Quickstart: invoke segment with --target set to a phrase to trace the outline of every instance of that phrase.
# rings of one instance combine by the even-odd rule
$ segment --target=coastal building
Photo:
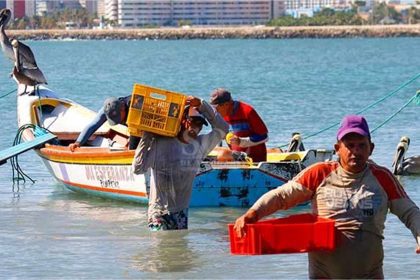
[[[6,0],[6,8],[10,9],[12,14],[12,18],[23,18],[25,15],[25,7],[26,1],[24,0]]]
[[[35,2],[35,11],[36,15],[40,16],[44,15],[48,13],[51,13],[59,11],[66,9],[79,9],[81,6],[79,0],[35,0],[37,1],[31,0],[25,0]]]
[[[274,0],[273,2],[272,0],[272,11],[271,18],[269,19],[274,19],[285,15],[285,9],[286,11],[285,2],[284,0],[277,0],[279,1]]]
[[[279,17],[284,14],[284,0],[254,0],[250,1],[242,0],[182,0],[105,0],[105,19],[112,21],[117,21],[120,27],[139,27],[149,25],[165,26],[188,25],[253,25],[264,24],[273,18]]]
[[[105,13],[105,0],[97,0],[97,12],[98,18],[102,19],[104,17]]]
[[[48,9],[47,5],[47,1],[36,1],[35,6],[36,15],[41,16],[45,15],[47,13]]]
[[[104,0],[104,18],[109,21],[116,22],[118,22],[118,0]]]
[[[285,5],[286,9],[309,9],[315,11],[319,10],[323,8],[329,8],[339,10],[343,10],[351,7],[352,1],[353,0],[285,0]]]
[[[314,11],[313,9],[305,8],[299,8],[297,9],[286,9],[286,14],[291,16],[295,18],[299,18],[303,16],[309,17],[313,17],[314,15]]]
[[[29,0],[25,1],[25,16],[29,17],[33,17],[35,15],[36,9],[35,1],[27,1]]]
[[[320,11],[325,8],[330,8],[336,10],[343,10],[350,9],[352,6],[353,0],[285,0],[285,4],[286,14],[291,15],[297,19],[303,15],[311,17],[316,12]]]
[[[87,10],[89,14],[97,14],[98,8],[98,0],[79,0],[80,5]]]
[[[6,8],[6,0],[0,0],[0,9]]]

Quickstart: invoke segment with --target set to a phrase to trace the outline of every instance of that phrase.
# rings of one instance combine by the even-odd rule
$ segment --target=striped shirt
[[[239,101],[234,101],[233,110],[231,114],[224,117],[224,120],[230,125],[230,129],[236,136],[241,137],[249,137],[249,140],[253,142],[260,142],[268,137],[268,130],[266,126],[263,121],[253,107],[243,102]],[[248,147],[231,146],[232,150],[245,152],[248,156],[252,158],[254,162],[266,161],[267,157],[267,152],[265,142],[254,146]]]

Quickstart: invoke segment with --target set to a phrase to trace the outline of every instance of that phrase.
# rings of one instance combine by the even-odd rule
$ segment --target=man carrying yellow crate
[[[149,199],[148,218],[149,229],[154,231],[184,229],[188,229],[188,210],[194,179],[202,161],[217,145],[227,134],[229,126],[217,112],[205,101],[189,95],[187,102],[189,109],[184,111],[184,117],[181,123],[181,128],[176,137],[165,137],[145,131],[135,153],[133,168],[135,174],[145,174],[150,167],[151,170],[150,193]],[[208,121],[213,129],[209,133],[199,135],[203,125],[208,125]]]

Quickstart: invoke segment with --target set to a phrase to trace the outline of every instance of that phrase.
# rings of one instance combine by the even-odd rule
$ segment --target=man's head
[[[198,111],[196,107],[195,107],[190,106],[185,109],[184,118],[182,122],[182,126],[181,128],[180,135],[184,141],[185,142],[189,142],[190,139],[196,139],[202,129],[203,125],[204,125],[208,126],[208,123],[202,114]]]
[[[356,115],[346,115],[343,119],[337,133],[337,142],[334,146],[341,165],[345,170],[354,173],[360,172],[366,167],[366,163],[374,148],[374,145],[371,141],[369,128],[367,122],[364,117]]]
[[[227,115],[232,111],[233,107],[233,101],[230,92],[223,88],[219,88],[215,90],[211,93],[211,95],[210,102],[222,116],[223,117]]]
[[[112,97],[107,99],[106,99],[104,103],[104,112],[108,121],[111,125],[123,124],[127,114],[126,109],[126,107],[123,101],[118,98]]]

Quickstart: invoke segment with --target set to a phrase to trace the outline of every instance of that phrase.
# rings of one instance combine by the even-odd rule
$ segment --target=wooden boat
[[[38,86],[36,90],[29,93],[22,93],[26,88],[20,85],[17,97],[18,125],[33,124],[44,128],[56,135],[57,139],[35,150],[53,176],[70,190],[107,198],[144,203],[148,203],[149,175],[133,175],[131,168],[134,151],[130,151],[125,148],[128,138],[127,127],[121,125],[110,126],[106,123],[96,131],[89,141],[88,146],[79,148],[74,152],[69,151],[68,144],[74,142],[81,131],[94,117],[96,113],[70,100],[61,98],[54,92],[43,86]],[[267,191],[282,185],[304,168],[316,162],[331,159],[333,152],[325,150],[310,150],[298,152],[284,153],[277,151],[268,152],[268,162],[251,163],[244,161],[218,162],[215,158],[218,150],[214,150],[201,165],[194,182],[191,202],[191,206],[208,206],[212,207],[225,206],[248,207]],[[23,133],[23,138],[27,141],[31,141],[35,137],[32,130],[28,129]]]
[[[6,54],[15,53],[8,57],[15,61],[13,76],[18,85],[17,96],[17,104],[18,124],[20,128],[34,125],[46,129],[58,138],[44,145],[35,147],[35,151],[53,176],[70,190],[108,198],[144,203],[148,203],[149,175],[134,175],[131,168],[134,151],[130,151],[125,148],[129,136],[127,127],[120,125],[110,127],[107,122],[99,128],[89,140],[88,145],[71,152],[67,146],[73,142],[88,123],[95,117],[96,113],[71,100],[62,98],[55,92],[40,84],[45,84],[47,80],[38,78],[41,72],[37,67],[33,55],[28,46],[16,41],[12,44],[2,44],[3,50]],[[232,206],[247,207],[252,204],[264,193],[283,184],[307,166],[316,162],[331,159],[333,152],[324,150],[312,150],[290,153],[281,153],[275,150],[269,153],[267,162],[254,163],[243,161],[220,162],[216,160],[217,149],[202,163],[193,184],[191,206]],[[34,129],[28,128],[23,131],[22,138],[26,141],[34,141],[37,134]],[[1,24],[7,21],[3,15],[0,19]],[[32,73],[37,69],[38,76]],[[1,33],[7,43],[6,35]],[[3,157],[0,164],[7,158]]]

